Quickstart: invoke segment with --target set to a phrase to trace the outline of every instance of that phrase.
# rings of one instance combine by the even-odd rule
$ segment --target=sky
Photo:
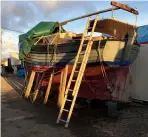
[[[75,17],[105,9],[109,8],[111,7],[110,2],[111,1],[2,1],[1,4],[1,16],[2,38],[2,58],[8,57],[9,56],[9,52],[18,52],[18,36],[23,33],[25,33],[40,22],[43,21],[56,21],[61,22]],[[148,1],[119,1],[122,3],[127,4],[130,6],[139,10],[138,22],[138,26],[147,25],[148,23]],[[79,20],[68,24],[64,26],[65,30],[78,33],[82,33],[86,23],[87,18],[85,19]],[[133,24],[135,24],[135,19],[136,19],[135,15],[129,13],[125,11],[119,10],[118,11],[114,11],[114,16],[118,19]],[[100,19],[104,18],[111,17],[111,12],[107,13],[105,13],[99,16]],[[11,30],[16,30],[14,31],[9,31]],[[17,31],[19,32],[14,32]]]

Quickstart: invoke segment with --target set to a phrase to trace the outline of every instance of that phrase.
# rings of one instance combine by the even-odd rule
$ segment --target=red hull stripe
[[[148,44],[148,42],[141,42],[138,44]]]

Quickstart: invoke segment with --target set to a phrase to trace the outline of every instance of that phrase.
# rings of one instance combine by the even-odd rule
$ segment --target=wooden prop
[[[63,101],[62,102],[63,98],[62,88],[63,84],[63,77],[64,73],[65,72],[61,71],[61,76],[59,89],[58,96],[58,100],[57,104],[59,108],[60,108]]]
[[[54,73],[55,72],[51,73],[48,85],[45,96],[44,101],[43,103],[46,104],[47,103],[50,92],[51,87],[54,74]]]
[[[36,72],[34,71],[32,71],[30,77],[27,87],[27,89],[25,93],[25,98],[28,98],[30,94],[33,83],[35,76]]]
[[[33,103],[34,103],[38,95],[40,86],[41,86],[41,83],[45,75],[45,73],[41,74],[40,73],[38,74],[42,76],[39,76],[39,79],[36,87],[35,88],[33,99]]]
[[[67,64],[64,70],[64,72],[61,72],[61,81],[59,90],[58,101],[58,106],[61,107],[62,103],[63,103],[64,97],[66,86],[67,78],[68,70],[68,66]]]

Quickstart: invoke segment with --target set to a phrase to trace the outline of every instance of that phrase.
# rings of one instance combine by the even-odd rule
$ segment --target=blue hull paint
[[[60,62],[55,64],[52,62],[34,62],[28,63],[30,62],[25,62],[26,65],[39,66],[54,66],[52,65],[59,66],[64,66],[68,63],[66,62]],[[106,61],[107,62],[102,62],[105,64],[114,66],[115,65],[120,65],[121,66],[125,65],[129,65],[133,62],[127,61],[118,61],[114,62]],[[88,66],[99,65],[100,65],[100,62],[95,62],[91,63],[88,63]],[[69,65],[73,65],[73,63],[69,63]]]

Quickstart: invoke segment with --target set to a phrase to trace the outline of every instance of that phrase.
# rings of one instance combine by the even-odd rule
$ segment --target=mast
[[[67,20],[62,22],[57,25],[57,26],[61,26],[65,25],[70,22],[78,20],[84,18],[89,17],[93,15],[95,15],[107,12],[115,10],[122,9],[131,13],[138,15],[139,14],[138,10],[135,9],[130,7],[127,5],[123,4],[113,1],[111,1],[111,5],[114,6],[116,7],[114,7],[103,10],[95,12],[81,16]]]

